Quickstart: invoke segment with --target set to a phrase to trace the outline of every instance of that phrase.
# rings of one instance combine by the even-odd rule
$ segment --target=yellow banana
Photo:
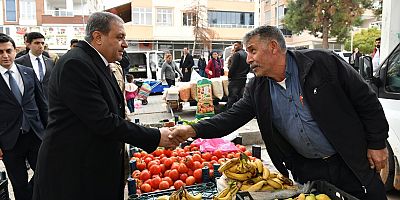
[[[235,165],[239,164],[240,162],[239,158],[231,158],[233,159],[229,160],[221,165],[218,170],[221,173]]]
[[[316,200],[331,200],[331,198],[325,194],[320,194],[316,195]]]
[[[267,180],[269,178],[270,174],[270,172],[267,166],[263,166],[263,175],[262,176],[264,180]]]
[[[277,176],[277,178],[281,180],[283,183],[283,184],[292,185],[293,185],[293,182],[290,178],[286,177],[279,173]]]
[[[252,184],[242,184],[240,188],[241,191],[245,191],[252,186],[254,185]]]
[[[267,181],[262,180],[264,181],[261,181],[253,185],[249,188],[246,190],[244,191],[253,192],[257,191],[261,190],[261,189],[266,182]]]
[[[263,180],[263,176],[258,176],[250,179],[254,184],[259,182]]]
[[[199,193],[196,195],[195,196],[191,194],[188,192],[186,192],[185,196],[187,200],[201,200],[202,198],[202,193]]]
[[[215,196],[214,195],[214,199],[222,198],[226,196],[227,196],[228,192],[229,194],[230,188],[228,187],[224,189],[219,193]]]
[[[231,179],[240,181],[244,181],[250,179],[252,176],[253,175],[249,172],[248,172],[241,174],[237,173],[233,173],[229,171],[226,171],[224,172],[225,176],[226,176]]]
[[[270,174],[268,178],[272,178],[270,179],[275,178],[276,178],[278,174],[279,173],[273,172],[271,173]]]
[[[297,200],[305,200],[306,197],[304,193],[301,193],[297,198]]]
[[[234,173],[238,173],[238,165],[234,165],[228,169],[229,171]]]
[[[305,200],[316,200],[316,198],[314,194],[309,194],[311,195],[306,196]]]
[[[232,200],[232,197],[235,196],[237,191],[238,191],[238,187],[236,186],[237,185],[233,186],[230,188],[226,188],[230,191],[224,196],[219,197],[219,194],[218,196],[213,198],[215,200]]]
[[[277,182],[276,181],[272,179],[267,179],[269,180],[266,180],[268,184],[269,185],[276,189],[282,189],[283,187],[281,183]]]
[[[298,190],[299,189],[298,186],[293,185],[289,185],[283,184],[283,188],[289,190]]]
[[[257,172],[259,173],[263,173],[263,169],[264,169],[263,163],[260,159],[256,159],[254,162],[257,168]]]
[[[157,200],[168,200],[171,198],[169,197],[170,196],[165,195],[157,197]]]
[[[273,191],[276,189],[271,186],[267,184],[263,184],[265,185],[261,188],[261,191]]]

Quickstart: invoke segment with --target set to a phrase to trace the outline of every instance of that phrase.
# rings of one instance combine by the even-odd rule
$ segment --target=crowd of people
[[[45,37],[36,31],[26,35],[26,50],[17,55],[15,41],[6,34],[0,34],[0,72],[2,76],[0,84],[0,157],[5,165],[17,200],[123,199],[127,164],[125,142],[151,153],[158,147],[174,148],[190,137],[211,138],[222,137],[239,128],[255,117],[268,152],[274,165],[284,175],[289,177],[289,170],[299,184],[314,180],[326,180],[359,199],[386,199],[385,189],[378,173],[386,164],[388,153],[385,142],[388,136],[388,124],[381,105],[375,94],[350,64],[357,62],[357,52],[349,64],[330,51],[322,50],[287,50],[284,37],[278,28],[270,26],[261,26],[247,33],[241,41],[235,42],[232,55],[229,59],[229,85],[228,110],[211,118],[192,125],[184,125],[172,128],[147,128],[129,121],[127,110],[134,111],[133,99],[137,88],[132,82],[133,77],[126,74],[127,65],[125,49],[127,45],[123,20],[115,14],[104,12],[95,12],[87,20],[85,40],[71,42],[71,49],[54,63],[44,51]],[[167,53],[162,68],[162,79],[172,86],[178,75],[184,81],[189,81],[194,62],[188,48],[184,48],[179,69],[172,60],[172,55]],[[210,78],[224,76],[224,63],[217,51],[212,53],[212,58],[207,62],[204,57],[199,60],[200,75]],[[26,160],[34,172],[34,176],[28,181]],[[257,75],[246,85],[247,72],[252,71]]]

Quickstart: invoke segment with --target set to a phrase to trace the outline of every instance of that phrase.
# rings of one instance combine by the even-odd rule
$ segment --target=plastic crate
[[[314,193],[318,194],[323,193],[327,195],[333,200],[359,200],[359,199],[347,193],[331,184],[326,181],[316,181],[312,182],[312,188],[311,192]]]
[[[202,199],[207,200],[211,200],[217,193],[216,185],[211,182],[199,184],[194,185],[185,187],[185,189],[189,192],[194,195],[196,195],[199,193],[203,194],[202,195]],[[128,199],[129,200],[155,200],[160,196],[166,195],[170,195],[176,190],[174,189],[173,189],[162,190],[164,191],[146,193],[139,195],[130,195]]]
[[[9,196],[8,185],[8,181],[6,175],[7,174],[3,171],[1,172],[0,173],[0,200],[10,200]]]

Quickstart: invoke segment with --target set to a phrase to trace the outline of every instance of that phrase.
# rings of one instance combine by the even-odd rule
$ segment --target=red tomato
[[[190,148],[197,147],[199,146],[193,143],[191,143],[190,146]]]
[[[151,180],[151,184],[152,188],[157,189],[158,189],[160,182],[162,181],[160,177],[158,176],[156,177]]]
[[[206,160],[206,161],[210,161],[212,156],[211,153],[207,152],[202,154],[202,158]]]
[[[245,152],[247,150],[245,146],[241,145],[237,144],[239,145],[236,145],[239,149],[241,152]]]
[[[184,163],[180,163],[178,169],[179,172],[182,173],[187,173],[188,172],[188,168],[187,167]]]
[[[146,163],[142,161],[138,162],[136,162],[136,165],[137,169],[141,171],[145,169],[146,167]]]
[[[199,147],[195,146],[196,147],[193,147],[192,146],[191,151],[199,151]]]
[[[190,146],[185,146],[184,149],[185,152],[190,152],[191,150]]]
[[[193,175],[196,179],[197,180],[201,180],[202,178],[202,169],[196,169],[193,174]]]
[[[222,158],[223,156],[223,154],[221,150],[215,150],[213,153],[213,155],[217,157],[218,158]]]
[[[184,157],[188,155],[188,152],[181,151],[178,155],[181,157]]]
[[[187,180],[185,179],[189,176],[185,173],[181,174],[180,173],[180,178],[178,178],[184,182]]]
[[[252,156],[252,153],[249,151],[244,151],[244,153],[248,156]]]
[[[166,170],[164,173],[164,177],[168,177],[171,170]]]
[[[191,176],[193,175],[193,170],[191,169],[189,169],[187,173],[190,177]]]
[[[199,154],[195,154],[192,156],[192,160],[195,161],[203,162],[202,161],[202,159],[200,155]]]
[[[164,154],[168,157],[171,157],[172,154],[172,150],[168,149],[164,149],[163,154]]]
[[[169,188],[170,185],[168,181],[163,180],[163,181],[160,182],[158,187],[160,190],[164,190]]]
[[[203,167],[203,164],[202,163],[198,161],[194,161],[192,169],[195,170]]]
[[[132,172],[132,176],[131,174],[132,178],[139,179],[140,173],[142,173],[138,170],[134,170],[136,171]]]
[[[173,185],[173,182],[171,178],[169,177],[165,177],[161,179],[164,181],[167,181],[169,183],[169,187]]]
[[[179,167],[179,163],[178,162],[174,162],[174,164],[173,162],[170,168],[171,170],[176,169],[180,168]]]
[[[152,186],[151,188],[150,184],[144,183],[146,184],[142,184],[140,188],[142,192],[147,193],[147,192],[151,192],[152,190]]]
[[[163,154],[163,150],[158,148],[159,149],[156,149],[153,153],[153,155],[157,156],[161,156],[159,155]]]
[[[142,158],[148,155],[145,151],[141,151],[143,152],[140,152],[142,156],[141,155]]]
[[[170,166],[171,166],[173,162],[171,158],[166,158],[163,163],[166,167],[166,168],[170,168]]]
[[[151,175],[149,171],[146,169],[142,171],[139,176],[140,180],[145,181],[149,179],[150,179]]]
[[[153,175],[157,175],[161,173],[161,167],[160,166],[155,164],[156,165],[152,165],[149,169],[151,174]]]
[[[174,169],[170,171],[169,176],[173,181],[175,181],[179,179],[179,173],[177,169]]]
[[[133,155],[135,156],[133,157],[140,158],[142,157],[142,154],[138,152],[134,153]]]
[[[161,172],[163,175],[166,170],[166,166],[163,164],[158,165],[160,166]]]
[[[219,158],[216,156],[212,156],[210,160],[211,161],[218,161]]]
[[[154,165],[159,165],[159,160],[153,160],[147,163],[147,169],[149,169]]]
[[[227,154],[226,158],[230,159],[234,158],[234,154],[232,153],[228,153],[230,154]]]
[[[151,157],[146,157],[144,160],[145,163],[147,164],[153,160]]]
[[[188,176],[190,177],[187,177],[185,182],[187,186],[193,185],[196,181],[196,179],[192,176]]]
[[[176,190],[177,190],[183,186],[185,186],[185,183],[183,181],[179,180],[177,180],[176,182],[175,180],[174,187]]]

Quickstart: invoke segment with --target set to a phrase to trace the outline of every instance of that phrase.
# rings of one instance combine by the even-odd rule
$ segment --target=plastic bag
[[[222,84],[222,80],[219,78],[213,78],[211,79],[212,85],[213,95],[217,98],[221,100],[223,98],[224,94],[223,86]]]
[[[205,79],[199,75],[195,70],[192,70],[190,81],[193,82],[197,82],[198,80]]]
[[[221,138],[207,139],[203,139],[199,138],[191,142],[194,144],[200,146],[200,151],[203,152],[213,152],[217,150],[221,150],[223,152],[229,152],[236,151],[240,150],[235,146],[235,144],[229,141],[225,140]]]
[[[197,93],[196,95],[197,91],[197,82],[190,82],[191,93],[191,97],[192,99],[197,101]]]
[[[206,79],[202,79],[197,82],[197,97],[198,101],[197,103],[196,118],[200,118],[213,116],[214,114],[214,109],[212,95],[212,86],[211,81]]]
[[[186,102],[190,99],[191,93],[191,91],[190,84],[186,84],[182,85],[179,89],[179,95],[181,100],[185,102]]]

